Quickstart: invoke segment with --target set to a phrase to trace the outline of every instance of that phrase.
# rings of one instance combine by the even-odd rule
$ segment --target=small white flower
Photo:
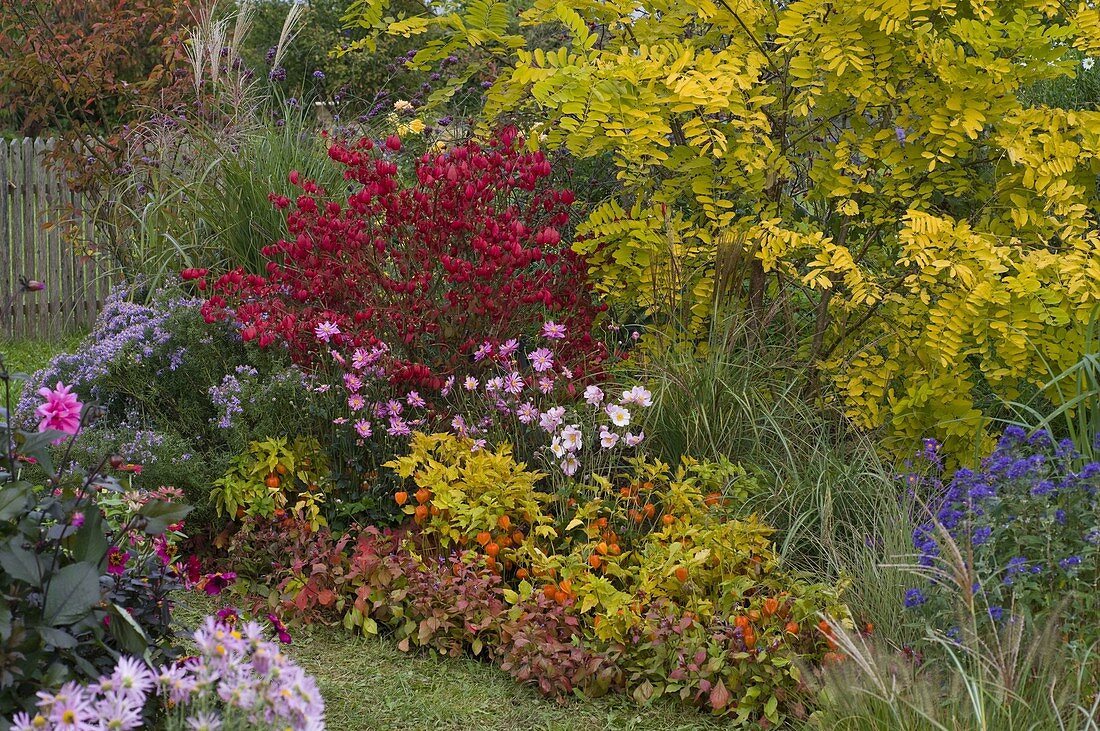
[[[602,402],[604,398],[604,393],[600,388],[594,385],[590,385],[585,388],[583,395],[586,402],[593,406],[599,406]]]
[[[562,423],[565,412],[564,407],[554,407],[542,413],[539,419],[539,423],[541,428],[548,433],[554,432]]]
[[[621,404],[633,404],[645,408],[652,406],[652,393],[639,384],[624,392],[620,400]]]
[[[413,105],[409,101],[401,99],[396,101],[393,106],[395,111],[400,112],[408,111],[413,109]]]
[[[580,464],[576,457],[569,453],[562,461],[560,466],[564,474],[568,476],[571,476],[575,474],[579,468]]]
[[[475,377],[471,376],[467,376],[464,381],[464,388],[468,391],[475,391],[478,387],[478,381]]]
[[[604,427],[600,434],[600,444],[603,449],[611,449],[619,442],[619,435],[608,430]]]
[[[566,452],[565,448],[556,436],[552,441],[550,448],[551,453],[557,458],[562,458]]]
[[[566,427],[561,433],[561,442],[566,451],[571,452],[577,451],[581,446],[583,434],[578,425],[574,424]]]
[[[618,427],[624,427],[630,424],[631,416],[629,410],[620,406],[613,404],[608,404],[605,408],[606,413],[610,418],[613,424]]]
[[[1081,64],[1083,69],[1087,71],[1092,69],[1095,63],[1095,59],[1089,57],[1082,60]]]

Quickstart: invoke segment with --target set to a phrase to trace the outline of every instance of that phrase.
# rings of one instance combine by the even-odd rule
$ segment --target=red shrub
[[[523,153],[514,130],[506,130],[483,147],[474,141],[434,156],[419,156],[411,175],[401,176],[395,161],[401,142],[391,137],[380,147],[365,139],[354,145],[333,144],[329,157],[346,167],[345,178],[358,184],[354,192],[337,197],[292,173],[291,182],[303,189],[296,201],[273,195],[274,204],[287,210],[289,238],[262,249],[268,261],[266,278],[237,270],[218,278],[204,310],[208,320],[232,316],[240,323],[242,336],[263,346],[285,341],[297,360],[308,362],[313,355],[334,345],[343,348],[385,343],[399,362],[394,381],[439,388],[458,363],[466,361],[482,342],[498,343],[534,329],[550,318],[567,327],[570,367],[581,373],[604,357],[604,348],[590,337],[592,322],[600,310],[587,283],[585,262],[564,242],[560,231],[568,222],[573,193],[548,187],[550,164],[541,152]]]

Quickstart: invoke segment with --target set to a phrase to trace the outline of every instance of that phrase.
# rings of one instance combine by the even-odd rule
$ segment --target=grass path
[[[519,685],[504,673],[484,663],[466,658],[443,658],[424,653],[402,653],[388,640],[349,634],[340,628],[315,626],[290,628],[294,639],[287,651],[305,670],[316,677],[326,701],[327,728],[336,731],[700,731],[730,728],[688,708],[666,703],[640,707],[621,695],[592,700],[574,699],[562,704],[544,699],[531,688]],[[216,611],[217,606],[204,597],[188,596],[176,614],[182,627],[192,627],[204,613]]]

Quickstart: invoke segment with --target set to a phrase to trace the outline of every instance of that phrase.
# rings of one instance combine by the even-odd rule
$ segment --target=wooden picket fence
[[[48,166],[46,157],[56,140],[23,138],[11,141],[0,140],[0,337],[49,339],[91,327],[109,288],[110,275],[100,263],[86,253],[93,232],[83,196],[70,190],[61,176]],[[19,293],[21,277],[44,282],[45,288],[38,292]]]

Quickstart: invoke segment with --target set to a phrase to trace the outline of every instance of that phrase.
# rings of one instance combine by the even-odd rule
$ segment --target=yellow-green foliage
[[[526,464],[514,461],[510,445],[504,444],[495,449],[471,449],[472,441],[443,433],[430,435],[417,432],[412,436],[410,453],[384,464],[402,478],[412,482],[417,491],[403,501],[405,512],[421,525],[424,534],[436,538],[444,549],[457,544],[465,545],[480,534],[482,547],[492,544],[503,550],[501,559],[510,554],[513,544],[523,543],[512,539],[514,531],[522,529],[525,535],[551,538],[556,534],[542,508],[547,497],[533,488],[546,474],[526,469]],[[491,557],[495,559],[498,552],[494,550]]]
[[[316,439],[297,438],[291,442],[284,438],[271,438],[251,442],[245,452],[233,458],[228,472],[216,481],[210,495],[218,514],[236,518],[248,515],[272,518],[291,511],[310,524],[313,530],[327,524],[320,508],[324,501],[323,488],[327,479],[328,468],[327,461]]]
[[[611,155],[623,192],[592,210],[577,248],[591,257],[593,272],[608,297],[667,317],[674,312],[690,332],[703,333],[716,306],[748,303],[758,325],[766,327],[771,302],[803,302],[818,311],[802,352],[836,378],[850,414],[867,428],[889,423],[903,437],[931,432],[960,443],[978,428],[977,393],[983,388],[1005,398],[1078,360],[1086,314],[1100,297],[1100,236],[1097,232],[1097,176],[1100,171],[1100,112],[1028,106],[1022,99],[1033,85],[1079,73],[1081,57],[1100,55],[1100,11],[1084,2],[1041,0],[681,0],[538,0],[517,18],[510,3],[485,0],[456,5],[452,12],[409,18],[387,18],[387,0],[356,0],[347,18],[377,32],[433,34],[414,60],[424,66],[462,47],[476,47],[478,64],[491,55],[502,70],[486,101],[487,124],[504,114],[540,120],[529,131],[530,144],[566,148],[577,156]]]

